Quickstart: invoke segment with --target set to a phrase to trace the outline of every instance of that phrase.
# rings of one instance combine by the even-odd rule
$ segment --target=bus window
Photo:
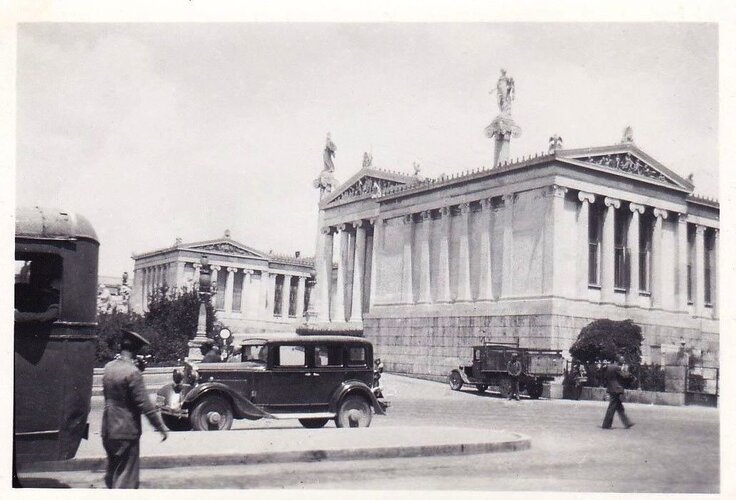
[[[15,266],[15,320],[19,322],[38,321],[53,321],[58,317],[61,289],[62,267],[62,260],[60,256],[53,254],[22,254],[16,255]]]

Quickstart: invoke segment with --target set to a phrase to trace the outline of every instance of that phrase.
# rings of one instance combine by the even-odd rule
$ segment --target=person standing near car
[[[615,412],[618,414],[626,429],[631,427],[635,424],[630,422],[625,412],[622,400],[624,393],[624,381],[632,376],[627,371],[623,369],[624,363],[624,356],[618,355],[615,361],[611,363],[606,367],[605,372],[606,387],[609,395],[609,403],[602,426],[603,429],[611,429]]]
[[[221,357],[219,352],[219,348],[217,348],[212,341],[208,341],[203,343],[201,347],[201,351],[203,355],[201,362],[204,363],[211,363],[222,362]]]
[[[509,376],[511,381],[511,385],[508,397],[509,401],[513,397],[517,400],[520,400],[519,391],[519,378],[522,372],[522,365],[518,358],[518,353],[513,353],[510,360],[507,365],[507,372]]]
[[[145,386],[142,375],[135,363],[135,357],[145,345],[150,345],[147,340],[135,332],[123,329],[119,356],[105,365],[103,377],[103,389],[105,404],[103,413],[101,434],[107,457],[107,467],[105,477],[105,483],[108,488],[139,488],[139,444],[141,433],[141,414],[146,415],[152,425],[162,436],[161,441],[167,440],[168,435],[159,412],[151,401]]]

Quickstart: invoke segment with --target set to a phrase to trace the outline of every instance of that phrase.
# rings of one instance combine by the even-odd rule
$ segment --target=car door
[[[309,364],[311,369],[313,400],[313,405],[319,410],[324,411],[328,408],[329,402],[333,394],[346,378],[345,357],[345,350],[343,345],[339,343],[330,343],[318,343],[314,345],[310,355]]]
[[[272,365],[270,370],[264,373],[259,388],[259,403],[265,406],[268,411],[278,413],[288,413],[309,411],[313,402],[311,369],[307,365],[307,352],[311,348],[303,343],[284,343],[271,346]]]

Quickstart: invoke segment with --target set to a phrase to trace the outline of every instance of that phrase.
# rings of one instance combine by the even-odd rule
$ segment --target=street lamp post
[[[209,265],[207,256],[202,256],[200,260],[201,267],[199,277],[199,286],[198,290],[199,300],[199,310],[197,330],[194,339],[188,343],[189,351],[187,360],[192,361],[198,361],[202,359],[201,346],[208,340],[206,331],[207,327],[207,305],[212,294],[211,289],[211,270]]]

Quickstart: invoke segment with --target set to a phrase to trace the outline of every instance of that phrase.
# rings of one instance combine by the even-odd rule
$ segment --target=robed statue
[[[501,68],[501,75],[498,80],[496,85],[497,103],[500,111],[505,114],[510,114],[512,104],[515,98],[515,86],[514,79],[506,75],[506,70]]]
[[[335,155],[336,151],[336,145],[332,142],[330,133],[328,133],[326,138],[326,142],[324,151],[323,155],[324,165],[324,170],[330,172],[334,172],[335,169],[334,164],[332,159]]]

